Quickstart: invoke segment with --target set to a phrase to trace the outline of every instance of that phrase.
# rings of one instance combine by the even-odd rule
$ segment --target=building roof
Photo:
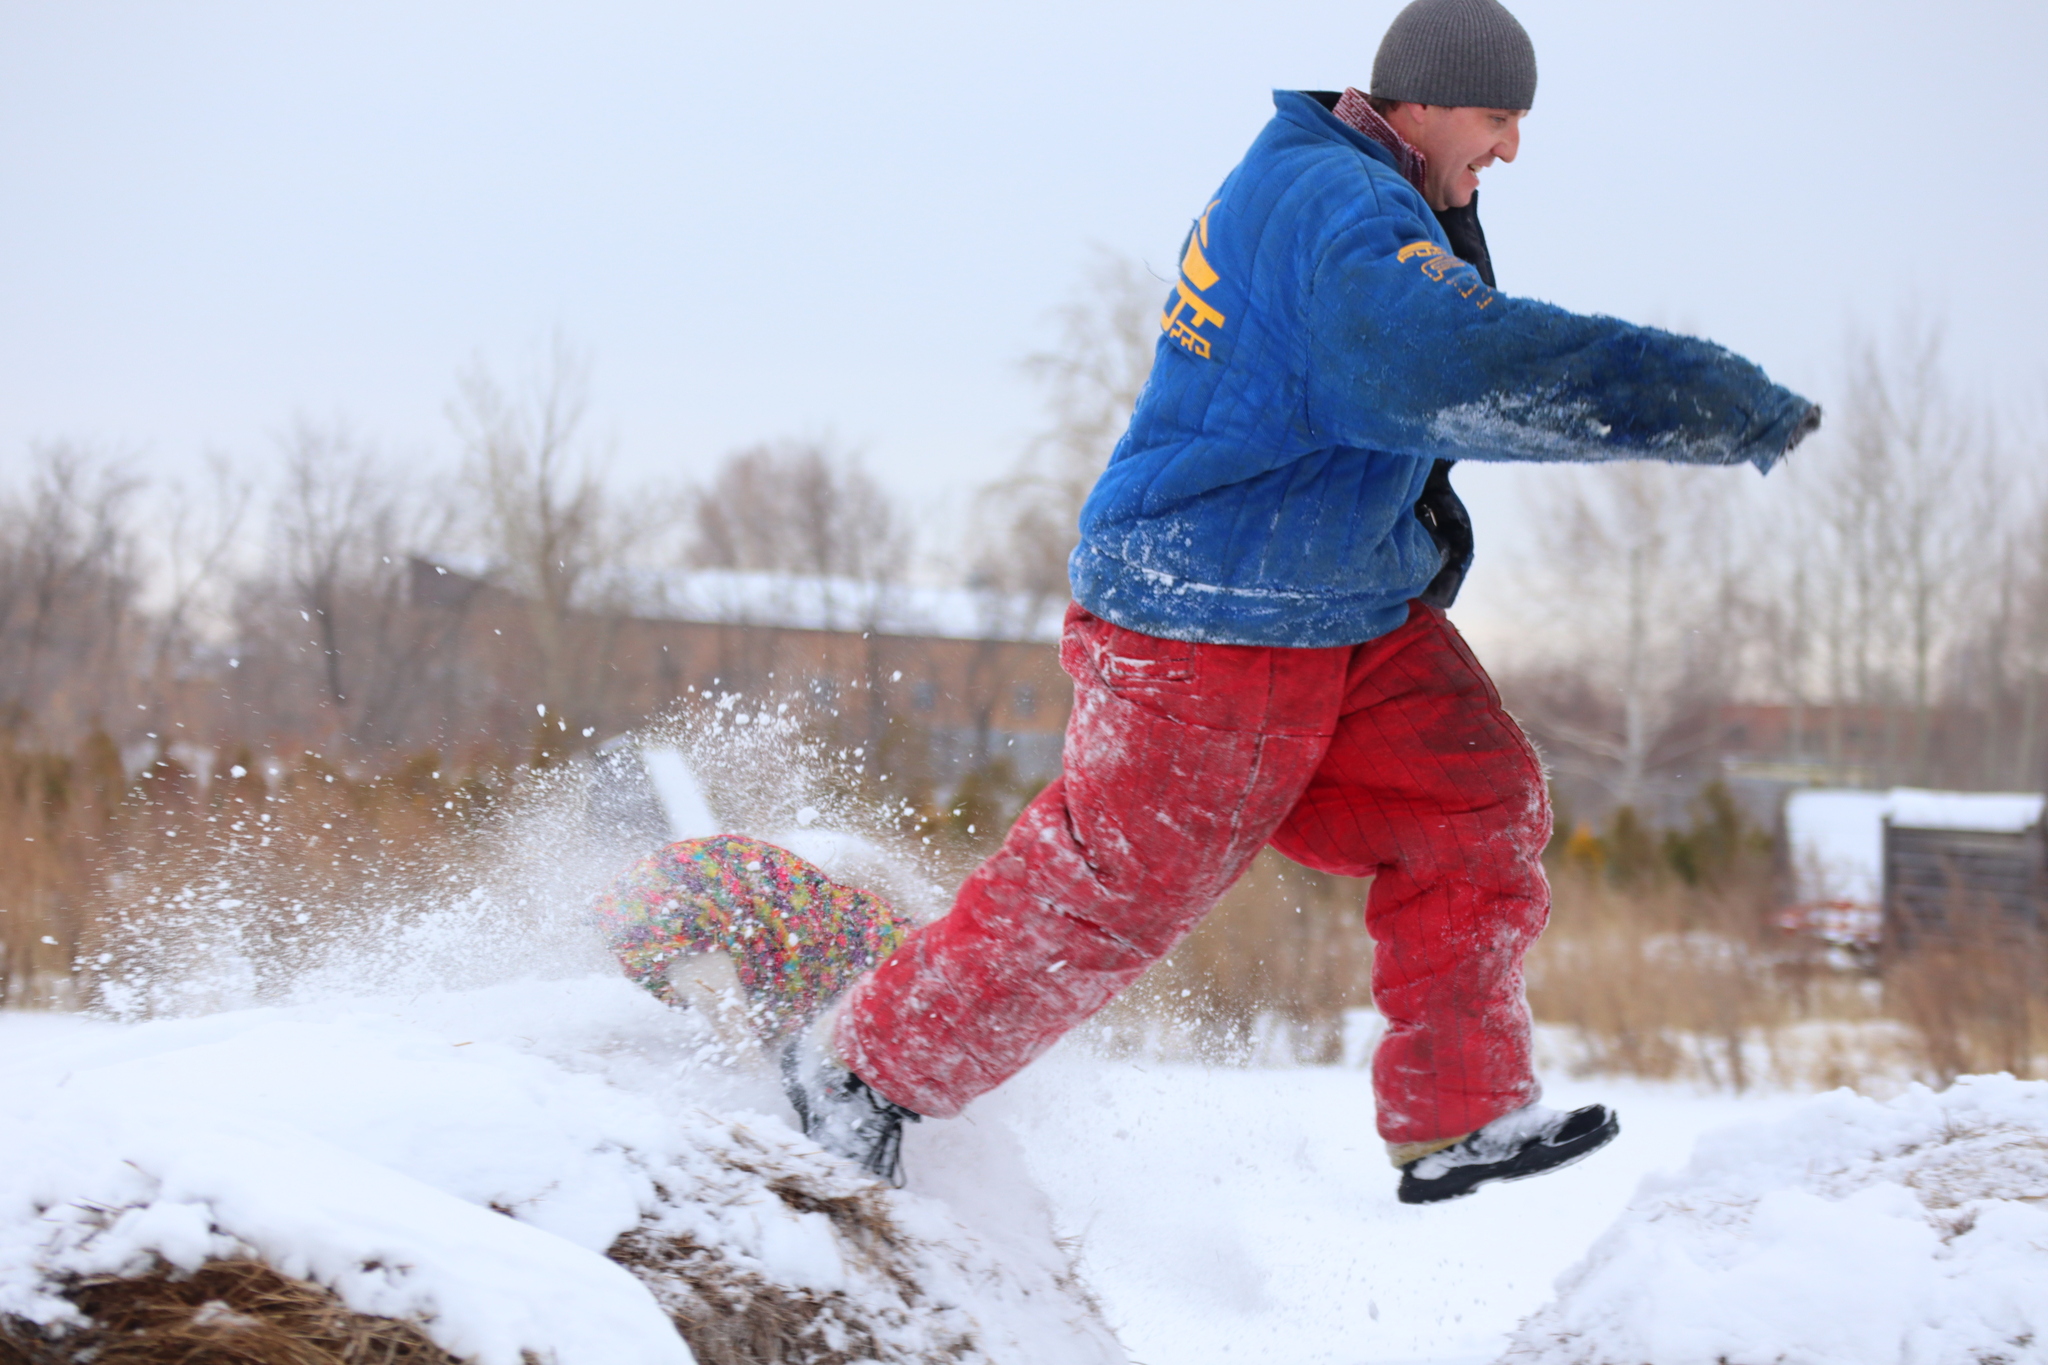
[[[1067,600],[973,588],[863,582],[850,578],[729,570],[651,572],[636,576],[629,590],[633,613],[649,618],[834,631],[871,631],[889,635],[1047,643],[1057,642]]]
[[[1052,644],[1058,641],[1067,601],[1064,595],[1042,597],[977,588],[867,582],[852,578],[719,569],[634,571],[611,580],[610,607],[644,619],[935,638]],[[477,583],[494,578],[493,566],[463,556],[417,556],[420,570]]]

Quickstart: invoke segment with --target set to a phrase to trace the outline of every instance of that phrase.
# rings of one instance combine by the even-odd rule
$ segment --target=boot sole
[[[1420,1180],[1404,1169],[1396,1198],[1404,1204],[1423,1204],[1441,1202],[1468,1196],[1487,1184],[1511,1182],[1559,1170],[1579,1162],[1607,1145],[1619,1132],[1618,1117],[1610,1110],[1601,1126],[1567,1144],[1548,1146],[1539,1138],[1532,1139],[1512,1156],[1500,1162],[1458,1167],[1433,1180]]]

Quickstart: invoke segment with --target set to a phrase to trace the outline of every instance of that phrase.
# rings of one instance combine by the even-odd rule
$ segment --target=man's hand
[[[1805,439],[1816,431],[1821,425],[1823,413],[1819,404],[1810,405],[1802,418],[1792,431],[1783,452],[1786,456]]]

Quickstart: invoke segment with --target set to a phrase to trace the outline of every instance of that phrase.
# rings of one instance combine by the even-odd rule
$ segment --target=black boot
[[[918,1122],[923,1117],[882,1097],[851,1071],[823,1057],[808,1032],[791,1041],[780,1056],[784,1090],[798,1116],[804,1133],[827,1151],[858,1164],[869,1173],[894,1185],[901,1185],[901,1127],[904,1122]]]
[[[1567,1113],[1530,1104],[1470,1134],[1456,1144],[1404,1165],[1397,1198],[1403,1203],[1418,1204],[1443,1201],[1468,1195],[1483,1184],[1524,1178],[1572,1164],[1608,1143],[1619,1133],[1618,1120],[1604,1105],[1592,1105]]]

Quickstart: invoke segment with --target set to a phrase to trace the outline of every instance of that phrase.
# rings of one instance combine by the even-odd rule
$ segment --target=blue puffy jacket
[[[1276,91],[1277,112],[1192,228],[1163,315],[1155,365],[1127,430],[1084,508],[1070,573],[1077,602],[1114,624],[1155,636],[1208,642],[1309,647],[1358,643],[1394,629],[1442,565],[1442,551],[1413,510],[1435,459],[1600,461],[1649,458],[1696,464],[1751,463],[1764,472],[1818,419],[1817,409],[1741,358],[1710,343],[1498,293],[1449,251],[1436,217],[1379,144],[1341,122],[1307,94]]]

